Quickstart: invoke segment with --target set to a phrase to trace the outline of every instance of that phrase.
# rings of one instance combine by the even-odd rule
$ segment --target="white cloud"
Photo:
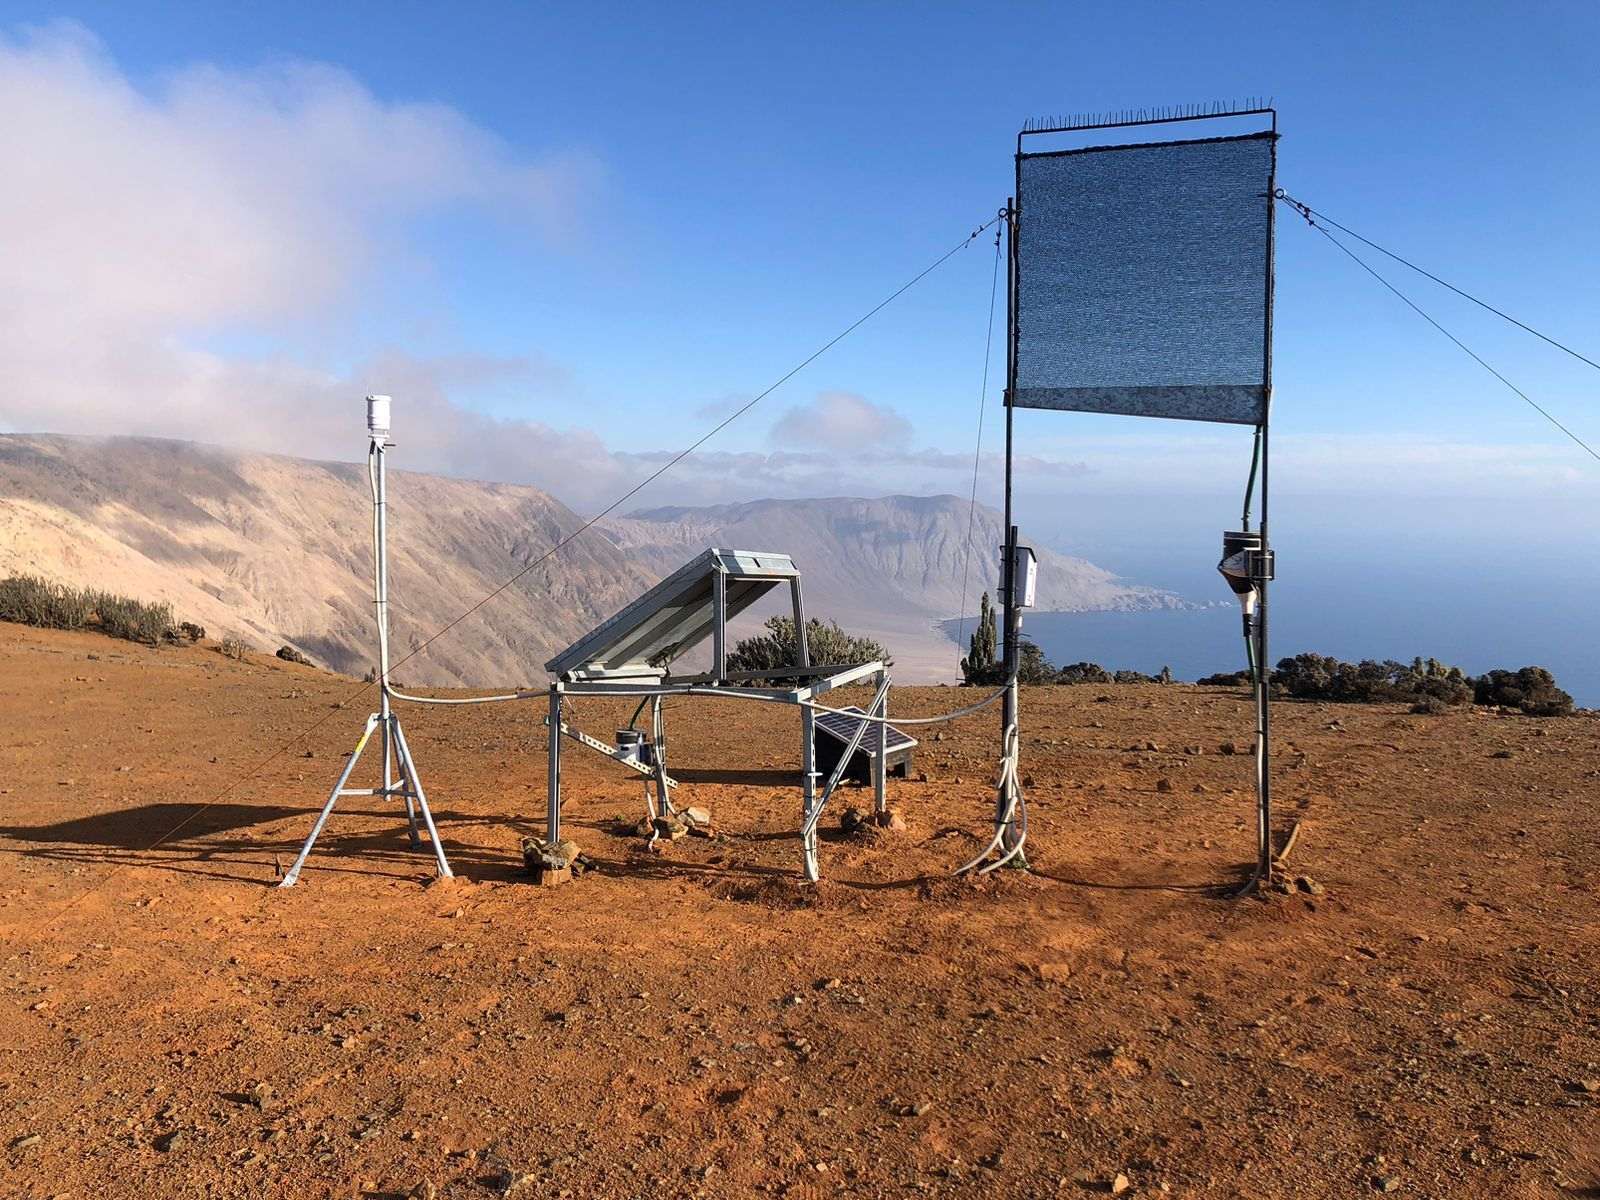
[[[183,437],[314,457],[348,457],[364,390],[394,392],[406,467],[546,486],[572,505],[594,512],[658,469],[676,448],[653,454],[616,453],[593,432],[487,417],[452,400],[465,391],[512,387],[532,405],[575,390],[561,367],[534,356],[506,359],[466,353],[427,357],[390,348],[352,366],[216,347],[277,343],[283,334],[328,328],[326,345],[340,351],[340,330],[359,323],[417,218],[471,206],[498,221],[507,238],[572,238],[580,212],[600,185],[598,164],[579,153],[530,159],[446,105],[381,100],[348,74],[323,64],[287,63],[245,72],[198,64],[148,88],[134,85],[83,27],[64,22],[0,43],[0,224],[8,231],[0,265],[0,429]],[[786,496],[948,492],[965,495],[972,482],[967,452],[913,448],[913,425],[894,408],[836,390],[781,411],[771,427],[768,453],[698,452],[629,506]],[[1276,440],[1274,484],[1280,491],[1523,495],[1592,489],[1595,477],[1578,451],[1561,445],[1492,446],[1376,437],[1283,435]],[[1029,424],[1017,483],[1041,497],[1137,490],[1156,494],[1241,485],[1248,458],[1247,432],[1148,423],[1133,434],[1084,421]],[[745,401],[730,394],[700,408],[703,429]],[[997,495],[1000,461],[985,455],[979,497]]]
[[[429,362],[390,352],[354,369],[332,369],[276,356],[217,352],[206,345],[348,320],[413,218],[465,204],[483,209],[515,237],[566,236],[597,172],[592,162],[573,154],[531,163],[445,105],[381,101],[348,75],[328,66],[293,62],[247,73],[197,65],[146,91],[133,86],[83,27],[62,22],[0,44],[0,167],[0,223],[9,233],[0,264],[0,361],[6,366],[0,425],[14,430],[172,435],[310,456],[347,454],[365,386],[406,393],[407,407],[428,411],[406,430],[417,465],[527,479],[527,455],[543,456],[567,473],[603,483],[618,470],[593,435],[486,418],[450,403],[448,388],[512,377],[537,393],[568,386],[557,369],[536,359],[498,360],[467,354]]]
[[[891,407],[874,403],[854,393],[831,391],[818,394],[810,403],[790,408],[773,426],[770,435],[771,444],[783,447],[808,447],[849,451],[871,446],[902,447],[910,443],[913,431],[911,423]]]

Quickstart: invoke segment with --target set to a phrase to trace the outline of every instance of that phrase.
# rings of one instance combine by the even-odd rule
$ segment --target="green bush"
[[[1409,665],[1392,660],[1367,660],[1353,664],[1328,656],[1306,653],[1281,660],[1270,678],[1274,693],[1292,698],[1347,703],[1410,703],[1412,712],[1434,714],[1472,703],[1513,708],[1532,716],[1566,716],[1574,710],[1572,697],[1559,687],[1549,671],[1536,665],[1514,670],[1495,669],[1476,679],[1433,658],[1414,658]],[[1236,677],[1222,675],[1207,677],[1202,683],[1229,683]]]
[[[165,638],[176,638],[171,607],[165,603],[152,604],[104,592],[77,589],[30,576],[15,576],[0,581],[0,619],[45,628],[71,630],[94,627],[110,636],[155,645]]]
[[[173,627],[172,607],[166,603],[147,603],[108,593],[89,593],[101,630],[111,636],[152,645],[157,644]]]
[[[766,634],[741,640],[726,657],[729,671],[753,671],[777,669],[797,665],[798,651],[794,619],[775,615],[765,623]],[[847,633],[835,622],[811,618],[805,624],[810,661],[814,664],[853,665],[876,660],[890,666],[893,661],[886,648],[872,639]]]
[[[1018,682],[1029,685],[1041,685],[1059,682],[1056,670],[1036,644],[1025,639],[1018,645]],[[975,668],[970,654],[962,663],[964,685],[995,687],[1006,682],[1005,666],[1003,660],[992,660]]]
[[[1294,698],[1347,703],[1416,702],[1429,697],[1446,706],[1467,704],[1473,700],[1473,684],[1461,670],[1432,659],[1415,658],[1409,665],[1393,660],[1365,660],[1354,664],[1309,652],[1281,660],[1270,678],[1274,693]]]
[[[1085,684],[1109,684],[1117,681],[1114,675],[1106,670],[1098,664],[1090,662],[1080,662],[1065,666],[1055,673],[1055,682],[1068,685]]]
[[[1530,716],[1568,716],[1573,710],[1573,698],[1558,686],[1551,673],[1542,667],[1528,666],[1515,671],[1495,669],[1473,681],[1475,702],[1479,704],[1513,707]]]
[[[70,630],[81,628],[87,624],[93,609],[86,593],[33,576],[13,576],[0,581],[0,620],[46,628]]]

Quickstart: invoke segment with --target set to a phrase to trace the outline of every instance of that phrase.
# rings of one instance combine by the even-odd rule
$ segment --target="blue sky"
[[[173,79],[205,75],[231,104],[293,109],[285,64],[323,64],[383,115],[423,101],[443,111],[471,169],[494,178],[454,196],[444,178],[377,180],[409,199],[356,205],[367,148],[281,201],[292,237],[308,204],[354,205],[301,251],[312,264],[338,259],[342,233],[365,246],[297,307],[290,282],[276,304],[194,304],[139,334],[270,382],[286,371],[353,388],[393,373],[399,403],[417,365],[471,438],[504,436],[501,457],[430,443],[421,465],[546,483],[579,507],[594,507],[647,456],[682,446],[730,403],[751,396],[993,212],[1010,190],[1013,135],[1023,119],[1044,114],[1270,95],[1281,112],[1280,180],[1291,192],[1544,328],[1595,351],[1600,228],[1593,219],[1600,76],[1592,69],[1600,12],[1593,4],[1103,5],[126,5],[4,5],[4,33],[23,56],[71,18],[103,77],[124,84],[162,115],[192,121],[194,107],[172,101]],[[1276,420],[1280,489],[1588,494],[1595,465],[1286,212],[1280,226]],[[712,499],[782,490],[965,490],[951,461],[971,451],[992,257],[990,243],[976,244],[716,441],[714,449],[747,457],[707,463],[642,500]],[[1100,417],[1027,414],[1018,422],[1037,465],[1022,487],[1042,498],[1231,492],[1245,447],[1234,431]],[[1600,438],[1594,373],[1398,274],[1397,279],[1578,431]],[[892,469],[830,469],[847,448],[820,441],[802,470],[768,462],[777,435],[842,412],[836,393],[860,399],[853,430],[891,432],[902,454]],[[322,439],[301,447],[283,418],[227,439],[348,456]],[[614,472],[556,470],[577,448],[625,457]],[[555,195],[530,219],[513,175],[526,167]],[[550,454],[472,417],[556,430]],[[137,407],[128,430],[196,435],[180,413],[147,418]],[[49,396],[0,418],[26,428],[63,403]],[[263,166],[259,187],[281,188],[285,171]]]

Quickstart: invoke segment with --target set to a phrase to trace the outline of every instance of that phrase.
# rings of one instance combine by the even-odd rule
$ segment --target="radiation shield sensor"
[[[1226,531],[1223,535],[1223,553],[1217,569],[1240,602],[1246,617],[1254,612],[1259,594],[1259,585],[1272,580],[1275,575],[1275,556],[1272,551],[1263,549],[1263,535],[1254,531]]]
[[[387,440],[391,426],[391,397],[387,395],[367,395],[366,400],[367,426],[370,438],[381,442]]]
[[[1035,551],[1030,547],[1018,545],[1011,550],[1013,554],[1010,577],[1014,582],[1016,589],[1016,605],[1022,608],[1031,608],[1035,606],[1038,574],[1038,565]]]

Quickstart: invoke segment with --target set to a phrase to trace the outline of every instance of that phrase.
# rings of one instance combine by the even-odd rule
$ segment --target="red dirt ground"
[[[1218,752],[1248,735],[1246,698],[1224,689],[1078,686],[1023,693],[1032,871],[967,883],[947,878],[987,824],[996,718],[991,712],[923,738],[911,781],[891,788],[910,830],[856,842],[828,833],[820,887],[797,883],[797,715],[728,701],[679,701],[669,710],[672,768],[722,831],[651,854],[619,830],[643,813],[639,781],[577,747],[568,754],[568,829],[600,867],[567,887],[535,889],[520,872],[519,836],[538,831],[545,768],[540,703],[405,711],[407,730],[460,880],[432,883],[431,858],[408,851],[399,812],[357,799],[338,811],[296,890],[273,890],[373,702],[347,680],[261,658],[237,664],[206,648],[147,650],[102,638],[0,626],[0,955],[0,1196],[1029,1196],[1334,1197],[1384,1193],[1436,1197],[1600,1196],[1600,877],[1593,806],[1600,766],[1595,717],[1548,721],[1485,712],[1422,718],[1391,707],[1279,706],[1277,783],[1282,821],[1303,823],[1291,862],[1325,893],[1227,901],[1251,847],[1248,757]],[[931,687],[896,692],[895,712],[931,715],[972,695]],[[604,737],[624,710],[585,700],[578,719]],[[263,769],[250,769],[309,722],[324,723]]]

